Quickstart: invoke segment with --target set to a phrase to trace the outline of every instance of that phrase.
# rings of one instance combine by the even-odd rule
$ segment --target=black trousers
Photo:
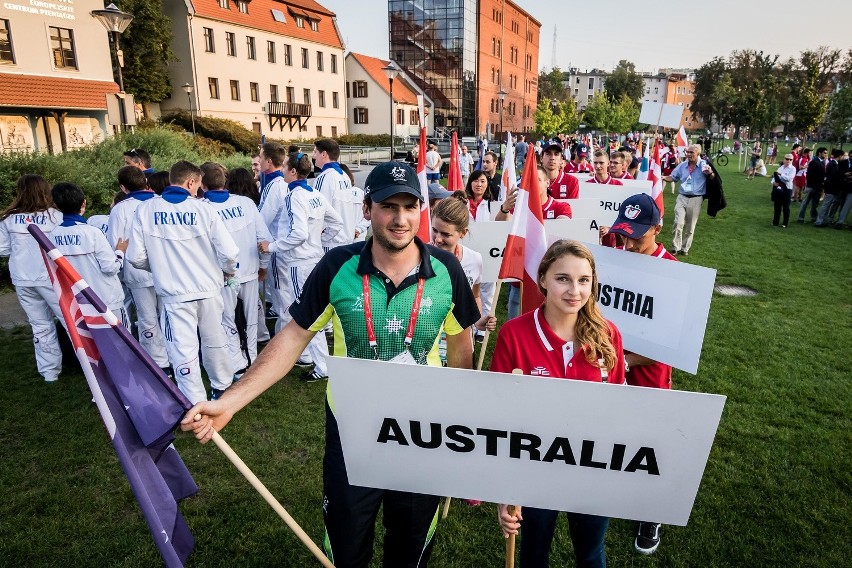
[[[792,190],[784,187],[781,192],[773,191],[773,202],[774,206],[773,223],[775,226],[779,225],[779,220],[783,210],[783,220],[782,225],[787,226],[789,223],[791,198],[792,196]]]
[[[324,487],[323,512],[326,530],[325,551],[337,568],[366,568],[372,559],[376,520],[379,508],[383,506],[383,523],[385,530],[382,565],[386,568],[425,568],[431,554],[438,517],[440,497],[404,492],[354,486],[349,484],[335,418],[326,402],[326,446],[323,464],[323,481]]]

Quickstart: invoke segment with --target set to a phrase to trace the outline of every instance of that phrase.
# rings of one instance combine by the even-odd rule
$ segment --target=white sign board
[[[684,526],[688,522],[725,402],[724,396],[589,382],[331,357],[328,362],[331,390],[349,481],[354,485],[552,509]]]
[[[483,267],[482,282],[497,282],[503,253],[511,225],[510,221],[498,222],[500,221],[471,223],[469,227],[469,233],[460,243],[480,253],[483,259]],[[545,229],[548,236],[576,240],[586,243],[599,243],[598,227],[593,219],[580,219],[575,216],[573,219],[559,219],[545,220]]]
[[[604,199],[590,198],[584,199],[576,199],[564,200],[571,205],[573,215],[578,218],[593,219],[598,226],[612,226],[618,214],[618,210],[622,200],[611,198]]]
[[[595,261],[599,285],[598,303],[605,317],[615,323],[622,335],[624,349],[667,364],[693,374],[697,372],[716,274],[713,269],[595,245],[589,245]]]
[[[658,125],[662,127],[678,129],[680,125],[684,107],[680,105],[673,105],[661,103],[649,102],[643,102],[638,122],[654,126]]]
[[[647,180],[623,180],[624,184],[620,186],[616,185],[589,183],[579,183],[579,199],[594,198],[612,200],[617,200],[619,203],[628,197],[641,193],[651,195],[652,189],[652,183]]]

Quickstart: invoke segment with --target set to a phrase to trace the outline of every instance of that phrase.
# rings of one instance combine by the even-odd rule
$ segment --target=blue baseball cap
[[[655,201],[647,194],[642,193],[630,196],[621,203],[616,221],[610,229],[611,233],[619,234],[625,237],[633,239],[641,238],[650,229],[660,223],[660,212]]]
[[[368,176],[365,183],[365,196],[369,196],[373,202],[379,203],[395,195],[402,193],[408,194],[418,198],[422,203],[423,199],[418,178],[414,169],[404,163],[396,161],[392,161],[380,164],[373,169]]]

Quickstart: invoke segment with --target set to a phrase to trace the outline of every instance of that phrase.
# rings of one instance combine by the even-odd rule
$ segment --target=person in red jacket
[[[560,240],[550,246],[542,259],[537,272],[538,287],[546,299],[541,307],[505,323],[500,329],[490,371],[547,377],[619,384],[624,384],[624,358],[620,333],[614,324],[604,318],[596,302],[598,284],[593,257],[589,249],[576,241]],[[510,514],[507,505],[499,504],[498,521],[505,536],[516,534],[523,527],[519,565],[525,568],[547,567],[558,511],[519,506]],[[604,541],[609,518],[599,516],[568,512],[569,529],[578,566],[606,566]]]
[[[658,243],[656,239],[662,229],[660,212],[654,200],[648,194],[636,194],[622,201],[617,219],[609,230],[610,234],[619,236],[623,242],[622,250],[677,261],[675,257],[668,252],[662,243]],[[628,385],[665,389],[671,389],[672,367],[635,353],[626,352],[626,381]],[[636,551],[645,554],[651,554],[659,547],[661,524],[651,522],[640,522],[634,544]]]

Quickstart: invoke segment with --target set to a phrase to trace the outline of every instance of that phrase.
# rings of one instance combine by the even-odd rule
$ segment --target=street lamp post
[[[122,70],[123,62],[123,54],[119,47],[119,36],[128,26],[134,18],[132,14],[122,12],[114,3],[110,3],[105,9],[92,11],[90,14],[101,22],[107,31],[112,34],[113,40],[113,45],[116,62],[117,75],[120,92],[124,95],[124,87]],[[122,124],[122,129],[127,122],[125,111],[124,98],[119,106]]]
[[[395,149],[394,144],[394,133],[395,129],[394,122],[394,111],[393,88],[393,83],[399,72],[399,71],[391,61],[387,66],[382,68],[384,72],[389,80],[390,90],[389,88],[390,96],[390,121],[391,143],[390,159],[394,160],[394,153]]]
[[[193,88],[191,84],[185,83],[182,87],[186,94],[187,94],[189,106],[189,111],[191,119],[192,130],[193,136],[196,136],[196,131],[192,106],[192,96]]]
[[[502,139],[503,131],[503,118],[504,100],[508,93],[501,87],[500,92],[499,90],[498,95],[500,102],[500,119],[499,128],[500,132],[499,136]],[[500,150],[500,156],[501,162],[503,157],[502,144],[502,140],[499,146]]]

